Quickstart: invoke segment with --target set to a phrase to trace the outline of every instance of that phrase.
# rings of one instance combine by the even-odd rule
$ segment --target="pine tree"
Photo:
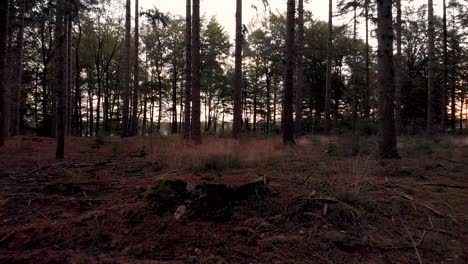
[[[196,144],[202,144],[200,119],[201,111],[200,95],[201,85],[201,71],[200,48],[200,0],[193,0],[193,8],[192,31],[192,75],[192,108],[191,137],[192,141]]]
[[[234,108],[233,131],[233,137],[238,138],[241,131],[242,125],[242,45],[243,41],[242,28],[242,0],[236,0],[236,28],[235,51],[235,74]]]
[[[294,57],[295,39],[295,0],[288,0],[287,5],[287,21],[286,28],[287,32],[286,39],[286,69],[284,85],[283,112],[283,142],[286,144],[295,144],[294,135],[295,129],[294,124],[293,113],[294,109],[293,107],[294,85],[294,77],[295,61]]]
[[[394,103],[395,91],[393,59],[393,40],[392,1],[384,0],[377,0],[378,18],[378,27],[377,31],[378,41],[378,83],[381,97],[381,101],[379,114],[380,128],[380,132],[379,153],[382,158],[387,159],[399,158],[396,143],[396,137],[394,113]]]
[[[6,123],[5,125],[7,112],[5,106],[5,101],[8,100],[6,93],[6,63],[7,52],[8,26],[9,10],[8,1],[0,1],[0,146],[4,146],[4,139],[7,135],[7,131],[5,131]]]

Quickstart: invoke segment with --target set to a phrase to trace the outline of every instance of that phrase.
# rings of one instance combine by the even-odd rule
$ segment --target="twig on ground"
[[[445,158],[441,157],[440,159],[447,161],[452,163],[459,164],[463,165],[468,166],[468,163],[463,162],[459,161],[452,160]]]
[[[426,183],[421,185],[430,186],[442,187],[451,188],[464,189],[468,189],[468,186],[458,185],[452,185],[440,183]]]
[[[408,228],[405,224],[401,218],[401,216],[400,215],[400,219],[407,233],[408,234],[413,245],[413,247],[417,256],[419,263],[420,264],[422,264],[423,263],[418,249],[416,244],[415,243],[415,242],[412,235],[411,234]]]

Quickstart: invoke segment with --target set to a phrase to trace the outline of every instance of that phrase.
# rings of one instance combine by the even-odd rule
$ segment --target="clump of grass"
[[[186,170],[192,172],[218,172],[250,168],[262,169],[267,167],[274,163],[282,154],[282,150],[277,146],[282,144],[279,139],[275,138],[257,139],[246,139],[240,142],[232,139],[210,138],[205,138],[203,144],[199,145],[194,145],[185,141],[179,137],[171,136],[166,136],[163,138],[146,139],[152,141],[153,147],[148,157],[162,165],[167,169],[178,170]]]
[[[356,204],[364,198],[364,192],[373,168],[376,166],[375,161],[371,159],[371,156],[356,156],[340,162],[335,162],[333,173],[325,181],[328,191],[332,193],[337,199],[345,203],[352,204]]]

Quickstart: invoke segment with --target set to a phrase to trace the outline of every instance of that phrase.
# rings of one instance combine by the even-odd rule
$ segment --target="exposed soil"
[[[94,139],[67,138],[67,160],[58,162],[53,159],[55,143],[52,138],[18,137],[7,141],[5,148],[0,149],[0,262],[5,263],[420,263],[467,263],[468,243],[468,139],[452,138],[430,143],[414,138],[405,138],[399,146],[403,160],[383,161],[376,159],[371,142],[361,157],[348,157],[345,137],[328,139],[315,137],[301,139],[295,148],[276,146],[278,139],[250,139],[240,144],[245,148],[259,148],[267,144],[275,145],[275,159],[241,168],[216,169],[196,172],[163,164],[156,157],[159,149],[148,150],[148,144],[141,139],[110,139],[98,145]],[[152,196],[147,193],[162,180],[178,180],[198,186],[227,186],[235,188],[260,179],[264,180],[266,192],[259,192],[254,188],[241,197],[226,195],[226,189],[211,191],[203,190],[195,196],[175,187]],[[206,144],[221,144],[222,140],[213,140]]]

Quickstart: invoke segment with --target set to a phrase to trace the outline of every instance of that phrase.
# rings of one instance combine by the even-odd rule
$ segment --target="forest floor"
[[[311,136],[300,139],[296,147],[284,147],[279,138],[251,138],[236,142],[228,139],[206,138],[202,146],[187,145],[176,136],[125,139],[115,138],[67,138],[66,161],[54,161],[54,139],[31,137],[17,137],[9,139],[6,146],[0,149],[0,263],[296,263],[468,263],[468,137],[447,137],[431,140],[420,137],[402,137],[399,144],[402,160],[384,161],[377,159],[375,139],[361,138],[359,156],[349,156],[351,145],[349,136],[330,137]],[[202,197],[184,196],[164,185],[164,192],[154,195],[163,180],[177,179],[197,185],[209,184],[237,186],[260,179],[267,188],[257,189],[249,197],[231,198],[219,192],[215,203]]]

